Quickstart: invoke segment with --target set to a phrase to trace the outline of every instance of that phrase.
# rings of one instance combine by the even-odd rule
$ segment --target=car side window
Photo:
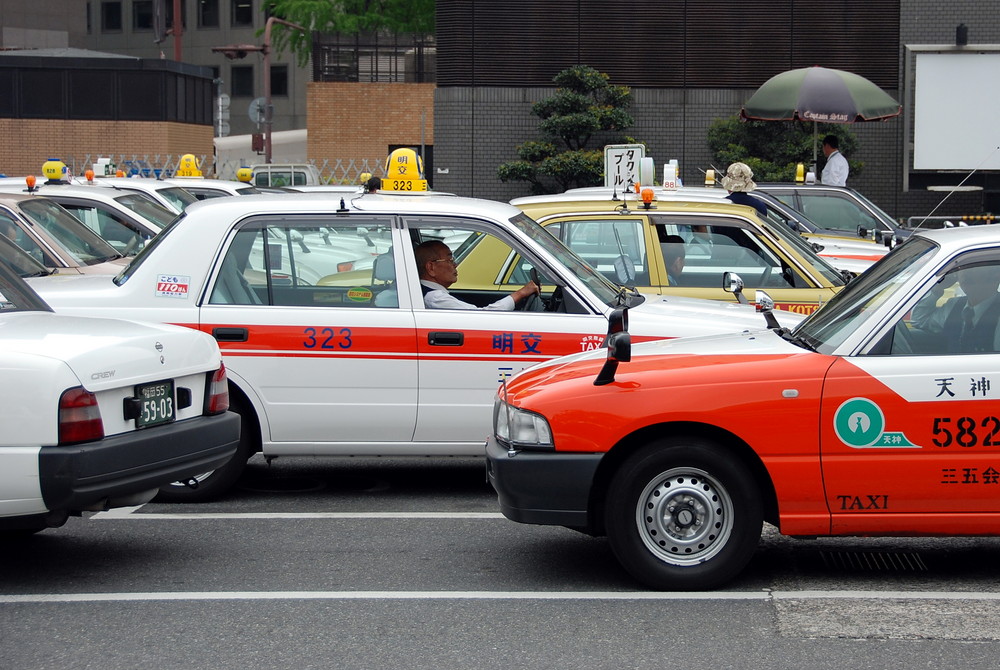
[[[859,227],[863,227],[870,231],[878,227],[878,221],[868,212],[856,203],[847,199],[824,193],[799,193],[802,200],[802,211],[806,216],[824,228],[839,230],[848,233],[852,236],[856,234]]]
[[[145,237],[127,225],[121,220],[110,213],[97,207],[74,203],[67,203],[62,206],[70,211],[73,215],[115,248],[120,253],[133,253],[141,247]]]
[[[1000,255],[994,251],[987,253],[970,254],[951,268],[921,296],[912,309],[907,311],[897,322],[884,340],[876,349],[875,353],[899,355],[944,355],[1000,353]]]
[[[540,263],[535,262],[522,244],[515,239],[499,232],[492,226],[456,218],[436,217],[408,217],[406,222],[414,246],[430,240],[440,240],[450,248],[456,264],[457,280],[447,288],[450,294],[463,301],[481,307],[491,304],[521,287],[531,279],[532,271],[537,271],[542,285],[542,296],[547,299],[556,291],[561,291],[555,280]],[[560,302],[560,308],[550,311],[568,311]],[[572,309],[577,309],[577,302]]]
[[[787,288],[805,284],[804,279],[796,270],[788,265],[750,229],[707,219],[704,223],[663,223],[657,225],[658,239],[665,240],[671,236],[678,236],[684,240],[685,261],[679,284],[684,287],[718,288],[722,286],[722,274],[728,271],[738,273],[748,288]]]
[[[398,307],[394,253],[390,224],[387,219],[353,219],[349,222],[302,219],[276,221],[258,221],[244,226],[234,236],[219,267],[209,302],[215,304],[265,305],[339,308],[344,307]]]
[[[650,274],[646,242],[644,221],[640,219],[629,219],[620,217],[607,219],[565,220],[546,227],[591,266],[613,282],[622,283],[615,263],[627,263],[634,268],[635,277],[630,283],[637,286],[649,286]]]

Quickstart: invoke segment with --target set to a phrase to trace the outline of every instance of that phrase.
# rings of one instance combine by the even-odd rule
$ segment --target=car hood
[[[628,309],[629,331],[636,337],[643,339],[649,335],[663,336],[666,325],[671,337],[682,337],[731,333],[745,330],[767,329],[764,315],[756,311],[755,305],[738,304],[735,299],[731,302],[684,297],[643,294],[644,300],[642,304]],[[806,316],[784,310],[773,310],[781,326],[792,328]]]
[[[63,361],[74,373],[87,390],[95,391],[159,379],[170,378],[216,369],[221,361],[216,342],[209,336],[190,329],[175,326],[93,317],[76,317],[47,312],[18,312],[4,315],[0,321],[0,348],[5,354],[14,353]]]
[[[621,376],[649,373],[663,376],[675,373],[689,375],[692,367],[711,366],[715,372],[720,364],[737,364],[770,358],[800,355],[815,355],[809,351],[793,344],[774,331],[765,328],[734,333],[664,340],[648,341],[632,345],[630,362],[619,363],[618,372]],[[507,385],[511,394],[528,387],[538,388],[556,382],[595,377],[607,358],[607,349],[602,348],[568,355],[539,363],[514,376]],[[665,364],[667,357],[671,362]]]

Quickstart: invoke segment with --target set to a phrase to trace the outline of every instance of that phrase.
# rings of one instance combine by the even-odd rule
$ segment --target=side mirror
[[[603,345],[608,349],[607,358],[600,372],[593,382],[594,386],[606,385],[614,381],[619,362],[629,362],[631,358],[631,345],[630,336],[627,330],[628,323],[627,308],[616,308],[609,317],[609,323],[608,334]]]
[[[859,225],[857,229],[857,236],[860,238],[869,238],[869,233],[868,229],[863,226]]]
[[[767,327],[771,329],[780,329],[781,327],[773,313],[774,307],[774,302],[770,295],[765,291],[759,289],[755,291],[755,302],[756,310],[764,315]]]
[[[743,290],[745,285],[741,277],[735,272],[725,271],[722,277],[722,286],[725,292],[734,294],[738,302],[742,304],[749,304],[749,302],[743,294]]]

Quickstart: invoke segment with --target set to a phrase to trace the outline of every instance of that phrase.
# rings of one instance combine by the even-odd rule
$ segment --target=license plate
[[[139,414],[136,418],[136,428],[140,429],[171,422],[175,420],[174,395],[174,384],[172,380],[164,381],[139,385],[135,386],[135,397],[140,403]]]

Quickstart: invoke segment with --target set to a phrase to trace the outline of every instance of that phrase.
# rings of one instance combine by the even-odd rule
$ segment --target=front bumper
[[[44,446],[39,456],[40,487],[45,505],[51,511],[77,511],[91,509],[102,501],[129,496],[219,468],[234,456],[240,439],[240,417],[231,411],[219,415],[203,416],[148,429],[107,437],[99,441],[68,446]]]
[[[603,453],[530,452],[522,451],[510,453],[490,435],[486,445],[488,480],[497,492],[502,513],[511,520],[523,523],[563,526],[580,529],[591,527],[588,508],[593,481]]]

